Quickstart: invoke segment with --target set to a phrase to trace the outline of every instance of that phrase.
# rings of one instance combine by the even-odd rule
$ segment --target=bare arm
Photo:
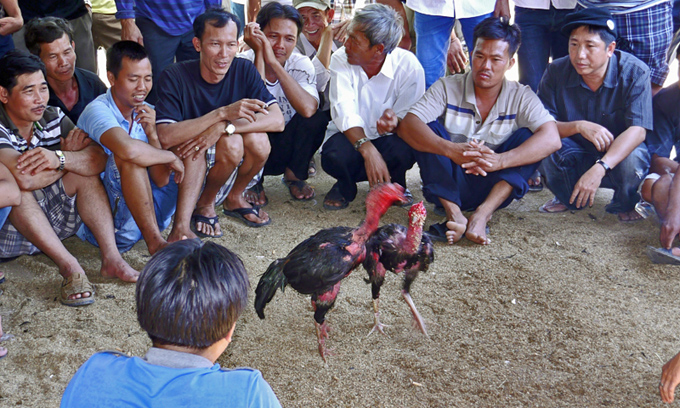
[[[517,167],[538,162],[561,148],[561,144],[557,129],[555,122],[549,121],[540,126],[532,136],[519,146],[506,152],[498,154],[499,158],[499,166],[491,171],[496,171],[501,169]]]
[[[11,34],[20,30],[24,23],[22,15],[17,0],[0,0],[0,3],[3,7],[6,13],[6,17],[0,19],[0,35],[7,35]]]
[[[379,183],[390,182],[390,175],[386,164],[381,154],[373,144],[373,143],[369,141],[362,144],[358,150],[358,151],[363,157],[368,180],[371,187]],[[357,141],[364,138],[365,134],[362,127],[354,127],[346,130],[344,134],[353,146]]]
[[[408,144],[417,151],[434,154],[443,155],[447,157],[459,165],[472,161],[473,157],[467,157],[462,154],[466,151],[464,143],[454,143],[444,139],[435,134],[422,120],[412,113],[408,113],[400,123],[397,129],[397,134]]]
[[[246,17],[246,22],[254,22],[259,11],[261,7],[261,0],[247,0],[246,5],[246,14],[245,19]]]
[[[135,18],[124,18],[120,20],[122,29],[121,32],[121,40],[127,40],[136,42],[144,46],[143,37],[140,31],[135,22]]]
[[[329,68],[332,51],[333,41],[333,27],[329,24],[323,31],[316,57],[323,65],[327,69]]]
[[[14,177],[8,168],[1,164],[0,165],[0,190],[2,193],[0,196],[0,208],[19,205],[21,201],[20,191]]]
[[[504,18],[507,20],[511,19],[510,18],[510,9],[508,0],[496,0],[495,5],[494,11],[494,15],[495,17]]]

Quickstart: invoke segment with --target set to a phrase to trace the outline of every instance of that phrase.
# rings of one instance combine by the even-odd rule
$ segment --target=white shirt
[[[425,93],[425,81],[423,68],[413,53],[397,48],[387,55],[379,73],[369,79],[364,70],[358,65],[350,65],[347,60],[345,48],[341,48],[331,56],[330,68],[331,72],[330,92],[331,112],[332,120],[327,128],[326,140],[336,133],[356,127],[363,128],[366,138],[376,139],[380,136],[377,131],[377,122],[385,110],[390,108],[402,119],[411,107]]]
[[[523,8],[532,9],[537,9],[548,10],[552,4],[555,9],[575,9],[577,2],[576,0],[514,0],[515,6]]]
[[[316,75],[314,66],[309,58],[294,50],[284,65],[285,71],[308,93],[315,98],[318,105],[319,101],[319,95],[316,88]],[[273,83],[265,80],[265,84],[268,90],[276,99],[283,114],[286,125],[292,118],[296,112],[284,92],[278,80]],[[254,62],[254,51],[251,49],[237,55],[237,57],[247,59]]]
[[[297,49],[300,53],[311,59],[315,69],[317,90],[321,93],[325,90],[330,78],[330,69],[327,69],[319,60],[317,56],[317,51],[311,43],[307,39],[302,33],[298,38]],[[338,50],[338,46],[334,40],[331,47],[331,54]]]
[[[466,18],[476,17],[494,12],[495,0],[460,0],[456,1],[452,0],[407,0],[406,5],[412,10],[422,14],[447,17]]]

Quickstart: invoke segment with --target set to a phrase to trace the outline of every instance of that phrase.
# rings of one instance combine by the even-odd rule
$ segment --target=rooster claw
[[[389,337],[389,335],[382,329],[390,326],[379,322],[376,322],[376,323],[366,337],[369,337],[373,332],[377,331],[386,336]]]

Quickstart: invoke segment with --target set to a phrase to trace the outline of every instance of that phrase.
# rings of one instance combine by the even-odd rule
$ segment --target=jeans
[[[592,167],[603,154],[585,148],[569,138],[563,138],[562,143],[562,148],[543,160],[540,170],[544,177],[546,185],[560,202],[564,204],[570,209],[574,210],[579,208],[569,203],[574,187],[582,175]],[[650,163],[650,157],[646,146],[643,142],[637,147],[620,163],[609,172],[602,180],[600,187],[614,189],[614,195],[611,202],[605,208],[607,212],[615,214],[632,211],[640,198],[637,191],[638,187],[648,172]]]

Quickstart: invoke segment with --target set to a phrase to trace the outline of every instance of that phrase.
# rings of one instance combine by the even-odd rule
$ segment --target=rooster
[[[426,217],[426,210],[422,201],[409,208],[409,229],[401,225],[391,224],[382,227],[372,236],[367,244],[367,255],[363,263],[369,277],[366,282],[372,284],[372,294],[374,310],[374,325],[368,335],[372,334],[376,330],[384,334],[383,328],[387,325],[382,324],[379,319],[379,301],[380,289],[388,270],[397,274],[404,271],[404,278],[402,292],[402,296],[411,310],[416,326],[427,336],[425,324],[410,296],[410,286],[421,271],[425,272],[434,258],[433,245],[429,237],[423,234],[423,228]]]
[[[395,202],[405,203],[404,188],[396,184],[379,184],[369,192],[366,201],[366,218],[357,228],[335,227],[322,230],[296,246],[286,257],[275,260],[261,277],[256,290],[255,308],[259,318],[264,319],[264,308],[271,300],[279,288],[283,291],[287,284],[301,294],[311,294],[319,353],[324,361],[329,354],[324,343],[328,337],[328,326],[325,320],[325,315],[333,306],[339,291],[341,280],[347,276],[362,263],[366,255],[366,243],[370,237],[378,228],[379,220]]]

